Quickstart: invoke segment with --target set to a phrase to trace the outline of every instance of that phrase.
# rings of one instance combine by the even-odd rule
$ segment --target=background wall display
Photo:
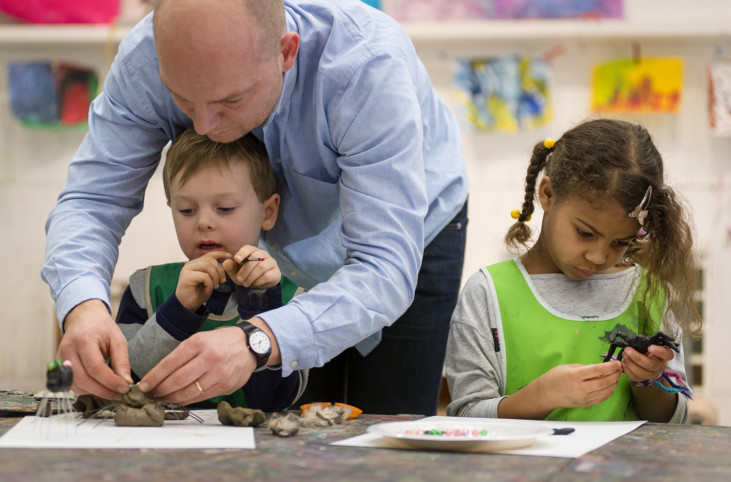
[[[455,76],[456,96],[464,113],[463,117],[469,125],[480,131],[500,131],[513,132],[523,129],[543,126],[551,120],[551,107],[549,91],[550,64],[541,57],[522,56],[514,55],[484,59],[461,60],[457,61],[457,71]]]
[[[0,10],[11,16],[24,21],[34,23],[109,23],[116,18],[119,12],[119,0],[0,0]]]
[[[679,109],[683,87],[683,61],[679,58],[642,58],[638,59],[623,59],[610,61],[594,67],[592,86],[593,90],[592,109],[596,112],[675,112]]]
[[[713,133],[727,136],[731,136],[731,60],[719,60],[709,64],[706,71],[708,86],[709,108],[709,122]]]
[[[68,64],[57,64],[47,61],[15,62],[8,64],[8,72],[10,103],[13,115],[25,125],[41,127],[70,126],[86,122],[90,102],[96,96],[98,88],[98,78],[93,71]]]
[[[623,18],[623,0],[391,0],[387,0],[383,9],[399,21],[433,21],[456,20],[493,19],[514,19],[601,18]]]

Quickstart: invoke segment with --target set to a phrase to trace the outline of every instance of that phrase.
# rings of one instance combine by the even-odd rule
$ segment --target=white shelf
[[[473,21],[419,22],[402,24],[414,43],[423,43],[499,41],[543,40],[550,41],[572,39],[600,40],[607,39],[681,39],[731,37],[731,23],[727,22],[708,23],[654,22],[631,22],[624,20],[503,20],[498,21],[479,20]]]
[[[731,37],[731,22],[719,21],[715,23],[701,22],[660,22],[616,20],[598,20],[461,20],[437,22],[404,22],[403,26],[414,43],[451,43],[493,41],[552,41],[570,39],[600,40],[605,39],[671,39],[718,38]],[[119,43],[133,25],[46,25],[0,24],[0,45],[24,44],[29,45],[58,44],[88,44]]]
[[[84,24],[60,25],[30,25],[0,24],[0,48],[4,45],[50,45],[54,44],[77,45],[89,45],[113,43],[117,45],[131,29],[131,25],[88,25]]]

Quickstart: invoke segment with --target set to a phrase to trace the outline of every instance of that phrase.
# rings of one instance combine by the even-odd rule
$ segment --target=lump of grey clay
[[[297,434],[300,426],[300,418],[292,413],[288,413],[287,415],[279,414],[274,414],[271,419],[268,425],[273,434],[279,437],[288,437]]]
[[[125,405],[120,405],[116,411],[114,416],[115,424],[119,426],[162,426],[165,418],[165,410],[163,406],[155,403],[149,403],[144,405],[140,408],[136,408]]]
[[[138,385],[132,385],[126,394],[122,395],[121,404],[131,407],[136,408],[140,408],[147,404],[151,403],[155,403],[155,399],[147,392],[141,390]]]
[[[78,396],[72,406],[76,411],[81,412],[83,418],[87,419],[91,417],[100,417],[100,410],[106,407],[109,407],[118,403],[117,401],[109,400],[90,394],[84,394]]]
[[[347,407],[332,405],[323,407],[314,406],[305,412],[300,422],[301,426],[307,428],[320,428],[341,423],[348,418],[352,410]]]
[[[218,419],[223,425],[244,426],[250,426],[254,427],[262,424],[266,420],[266,416],[263,411],[256,409],[237,407],[232,407],[227,401],[221,401],[217,406]]]

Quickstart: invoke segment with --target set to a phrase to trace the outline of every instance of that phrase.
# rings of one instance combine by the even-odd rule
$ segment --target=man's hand
[[[144,391],[152,390],[156,397],[175,403],[185,405],[201,401],[215,396],[229,394],[244,385],[256,368],[256,361],[253,354],[248,349],[244,332],[239,327],[226,327],[210,331],[197,333],[184,341],[150,371],[140,382],[140,388]]]
[[[119,328],[110,315],[103,301],[94,299],[86,301],[76,306],[66,317],[64,321],[65,332],[58,349],[57,358],[72,361],[73,381],[72,389],[78,394],[91,393],[106,399],[114,399],[127,392],[131,382],[127,341]],[[111,364],[111,368],[105,363],[108,359]]]
[[[253,246],[245,245],[236,253],[232,260],[228,260],[224,261],[223,266],[230,278],[238,285],[250,288],[270,288],[275,286],[281,281],[281,273],[276,262],[268,253]]]
[[[209,299],[214,289],[226,281],[226,275],[220,261],[231,257],[231,254],[223,251],[214,251],[187,262],[181,270],[175,294],[180,303],[190,311],[195,311]]]
[[[226,327],[210,331],[197,333],[184,341],[143,377],[139,387],[144,391],[153,391],[156,397],[176,403],[185,405],[198,402],[212,397],[231,393],[245,384],[256,368],[256,359],[248,348],[244,332],[238,327]],[[272,351],[268,364],[275,365],[281,364],[281,356],[276,338],[266,323],[261,318],[255,317],[249,321],[267,333],[272,343]]]

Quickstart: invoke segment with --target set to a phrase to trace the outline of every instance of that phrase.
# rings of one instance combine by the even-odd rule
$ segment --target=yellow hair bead
[[[531,217],[530,215],[522,220],[520,219],[522,215],[521,211],[517,209],[515,209],[511,211],[511,217],[519,221],[525,222],[530,221]]]
[[[544,142],[544,147],[548,148],[546,149],[551,149],[554,147],[555,143],[554,139],[550,138],[546,138]]]

